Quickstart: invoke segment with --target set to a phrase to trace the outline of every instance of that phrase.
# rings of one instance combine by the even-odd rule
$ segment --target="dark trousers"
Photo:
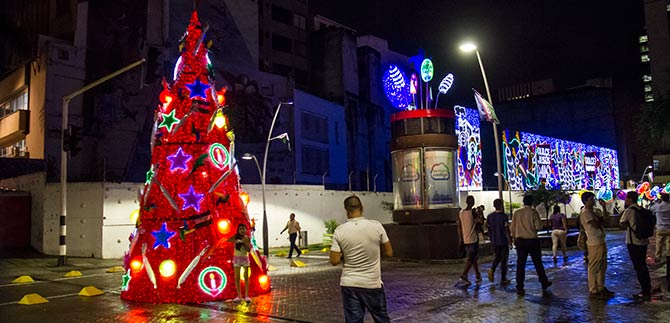
[[[375,323],[386,322],[390,322],[390,319],[388,315],[385,295],[383,287],[374,289],[341,286],[343,303],[345,315],[345,321],[348,323],[363,323],[366,312],[368,309]]]
[[[646,262],[647,245],[643,245],[627,244],[628,252],[636,272],[638,281],[641,286],[642,292],[645,295],[651,295],[651,285],[650,276]]]
[[[295,249],[297,253],[297,256],[300,256],[302,254],[301,250],[297,247],[295,243],[297,238],[297,233],[294,233],[289,235],[290,244],[289,257],[292,257],[293,251]]]
[[[530,255],[540,281],[543,287],[549,283],[541,258],[541,247],[539,239],[527,239],[517,238],[515,242],[517,250],[516,286],[517,290],[524,290],[525,273],[525,269],[528,255]]]
[[[499,263],[501,267],[501,276],[503,281],[506,277],[508,270],[509,247],[507,244],[502,246],[494,246],[494,251],[495,257],[491,269],[494,273]]]

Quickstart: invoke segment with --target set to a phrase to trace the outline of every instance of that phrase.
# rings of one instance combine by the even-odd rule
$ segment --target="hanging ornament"
[[[127,291],[129,283],[132,278],[130,274],[130,269],[128,269],[127,272],[122,275],[122,285],[121,290],[123,291]]]
[[[155,181],[159,188],[162,193],[171,206],[177,211],[179,211],[179,209],[176,203],[172,197],[169,193],[160,182],[156,179]]]
[[[190,98],[192,99],[198,97],[205,99],[206,99],[206,91],[210,86],[201,82],[199,79],[196,79],[194,83],[188,84],[186,84],[186,86],[190,91]]]
[[[434,71],[433,62],[429,59],[427,58],[422,61],[421,68],[421,77],[424,82],[428,82],[432,80]]]
[[[233,169],[235,169],[237,163],[235,161],[230,168],[213,184],[212,185],[208,191],[208,193],[212,193],[223,181],[226,178],[230,175]]]
[[[194,173],[198,168],[204,165],[204,161],[209,155],[209,153],[204,153],[198,157],[194,163],[193,167],[189,175]]]
[[[226,276],[222,269],[214,266],[210,266],[202,270],[200,274],[198,279],[201,290],[206,293],[212,296],[216,296],[222,292],[225,286],[227,281]]]
[[[193,186],[191,185],[187,193],[178,194],[180,198],[182,198],[184,202],[183,205],[182,210],[185,210],[189,208],[193,208],[196,212],[200,212],[200,203],[204,198],[204,194],[199,194],[195,192]]]
[[[226,148],[221,143],[215,143],[210,146],[209,153],[210,160],[214,165],[220,169],[224,169],[229,162],[230,156]]]
[[[146,248],[147,248],[146,244],[143,244],[142,249],[142,255],[143,263],[145,264],[144,267],[148,277],[153,285],[154,289],[157,289],[156,278],[150,263],[147,257],[146,256]]]
[[[167,156],[167,159],[171,161],[171,169],[170,167],[171,172],[175,172],[174,171],[179,169],[186,170],[188,169],[187,163],[192,157],[191,155],[184,153],[181,147],[179,147],[176,153],[172,155]]]
[[[174,116],[176,110],[174,110],[167,114],[162,113],[162,121],[159,126],[158,128],[167,128],[167,132],[172,132],[172,129],[175,124],[180,122],[180,120]]]
[[[155,240],[153,247],[154,250],[160,246],[162,246],[167,249],[171,248],[170,247],[170,244],[169,239],[173,237],[176,233],[175,231],[169,231],[167,227],[167,223],[165,222],[161,225],[161,229],[157,231],[153,231],[152,234],[154,236]]]
[[[199,262],[199,261],[205,252],[208,248],[208,246],[205,246],[196,257],[195,256],[181,275],[180,275],[177,286],[177,289],[179,289],[181,285],[186,279],[190,274],[195,267]]]

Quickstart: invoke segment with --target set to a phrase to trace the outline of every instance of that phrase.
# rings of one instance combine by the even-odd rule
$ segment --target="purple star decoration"
[[[195,192],[192,185],[191,185],[188,192],[183,194],[178,194],[184,201],[183,205],[182,210],[186,210],[187,208],[192,207],[198,212],[200,211],[200,204],[201,202],[204,198],[204,194],[199,194]]]
[[[167,157],[167,159],[171,161],[172,163],[170,170],[173,172],[178,169],[188,170],[186,169],[188,169],[187,164],[187,163],[192,157],[191,155],[184,153],[181,147],[179,147],[176,153]]]
[[[167,223],[164,222],[161,227],[161,229],[157,231],[153,231],[152,234],[154,236],[155,240],[153,247],[155,249],[159,246],[163,246],[164,248],[169,249],[170,247],[169,239],[175,235],[177,233],[174,231],[169,231],[167,227]]]
[[[186,86],[190,91],[190,98],[199,97],[206,98],[206,96],[205,92],[210,86],[204,83],[200,82],[200,80],[196,79],[194,83],[188,84],[186,84]]]

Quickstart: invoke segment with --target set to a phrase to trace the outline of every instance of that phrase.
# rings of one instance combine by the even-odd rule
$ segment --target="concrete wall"
[[[67,255],[80,257],[111,258],[120,258],[128,248],[129,243],[128,238],[134,227],[130,219],[131,212],[139,208],[137,189],[143,185],[138,183],[68,183],[67,244]],[[294,212],[303,230],[308,231],[308,243],[321,243],[325,230],[324,221],[333,219],[342,224],[347,218],[342,204],[344,199],[352,194],[359,196],[365,208],[364,213],[366,217],[385,223],[391,223],[391,212],[381,208],[382,201],[391,202],[391,193],[332,191],[324,190],[322,186],[292,185],[267,185],[266,190],[266,200],[269,234],[269,247],[288,246],[288,234],[278,235],[284,227],[290,213]],[[35,191],[24,185],[22,189],[33,193],[33,209],[44,199],[43,212],[34,212],[32,240],[43,235],[43,242],[39,245],[33,244],[36,249],[47,254],[56,255],[58,251],[60,200],[59,183],[46,184],[45,197],[35,197]],[[250,194],[251,200],[248,206],[249,216],[256,219],[257,227],[256,237],[258,245],[262,245],[262,194],[261,185],[245,185],[241,188]],[[41,225],[44,230],[38,234],[34,231]]]

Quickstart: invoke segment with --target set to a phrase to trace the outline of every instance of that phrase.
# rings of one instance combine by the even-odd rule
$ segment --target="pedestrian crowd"
[[[477,284],[482,281],[478,265],[479,224],[485,224],[494,254],[494,261],[488,272],[488,281],[495,282],[495,271],[500,264],[500,283],[505,286],[511,282],[507,278],[509,250],[515,245],[517,251],[516,274],[516,290],[518,295],[525,296],[525,270],[528,255],[532,260],[543,291],[547,290],[552,284],[547,275],[541,259],[541,243],[537,233],[543,229],[539,214],[533,207],[533,195],[526,195],[523,199],[523,207],[514,211],[510,221],[504,212],[502,199],[496,199],[493,203],[494,211],[485,218],[481,207],[474,208],[475,202],[473,195],[466,198],[466,206],[459,214],[461,238],[466,256],[466,262],[460,281],[467,285],[471,284],[467,274],[473,267]],[[656,246],[654,261],[656,265],[666,265],[666,277],[670,272],[670,195],[662,194],[659,202],[645,208],[638,205],[638,192],[632,191],[626,194],[625,207],[620,219],[620,226],[626,230],[626,245],[633,268],[635,270],[641,291],[632,295],[635,300],[651,301],[651,281],[646,258],[649,239],[655,236]],[[608,299],[616,294],[606,287],[607,257],[608,250],[605,238],[605,219],[608,214],[605,200],[597,200],[602,208],[596,208],[596,195],[590,192],[586,192],[581,195],[583,206],[578,218],[580,233],[578,244],[584,251],[588,279],[589,298]],[[564,260],[567,260],[566,245],[568,228],[566,216],[560,212],[560,207],[555,206],[550,217],[553,261],[557,262],[557,252],[560,246]]]

